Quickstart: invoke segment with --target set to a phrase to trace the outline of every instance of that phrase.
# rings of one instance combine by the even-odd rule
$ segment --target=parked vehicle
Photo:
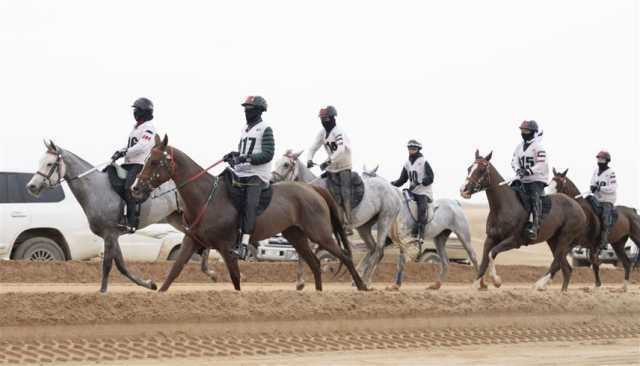
[[[121,249],[125,260],[138,261],[175,260],[183,240],[184,234],[178,231],[170,225],[161,223],[162,224],[154,224],[136,231],[136,233],[129,235],[124,235],[119,238]]]
[[[581,246],[575,246],[572,250],[570,254],[572,258],[572,264],[574,267],[587,266],[591,266],[590,255],[590,250]],[[613,264],[614,266],[618,266],[620,262],[615,252],[610,244],[608,244],[606,249],[601,251],[598,256],[601,263]],[[639,252],[638,248],[632,241],[628,241],[625,245],[625,252],[632,264],[638,260]]]

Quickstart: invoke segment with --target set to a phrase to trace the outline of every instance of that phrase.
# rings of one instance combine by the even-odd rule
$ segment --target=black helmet
[[[244,107],[249,106],[253,106],[257,108],[259,108],[263,111],[267,111],[267,103],[265,99],[263,97],[259,96],[248,96],[245,101],[245,102],[241,104]]]
[[[537,122],[533,120],[526,120],[521,123],[519,128],[522,129],[526,129],[531,131],[538,132],[539,130],[539,128]]]
[[[319,116],[320,118],[327,117],[336,117],[337,115],[337,111],[335,107],[330,105],[328,106],[320,109],[318,117]]]
[[[133,103],[132,107],[135,108],[146,111],[152,111],[154,110],[154,106],[152,102],[148,98],[142,97],[140,98],[139,98]]]
[[[610,163],[611,160],[611,156],[609,152],[605,151],[601,151],[597,154],[596,158],[599,159],[603,159]]]
[[[407,148],[411,148],[418,149],[418,150],[422,149],[422,144],[418,141],[414,139],[410,139],[407,144]]]

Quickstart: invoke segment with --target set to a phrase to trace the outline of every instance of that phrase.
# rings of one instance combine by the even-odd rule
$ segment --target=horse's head
[[[61,183],[66,171],[65,163],[62,157],[62,150],[55,145],[52,141],[44,142],[47,149],[40,160],[38,169],[26,186],[27,191],[32,195],[38,197],[45,188],[49,189]]]
[[[376,167],[372,169],[367,169],[366,165],[364,165],[363,168],[363,174],[362,172],[363,177],[370,178],[377,177],[377,173],[379,166],[380,165],[376,165]]]
[[[564,172],[559,172],[553,167],[553,174],[554,176],[551,181],[547,190],[548,194],[562,193],[566,193],[569,186],[570,180],[566,177],[568,170],[567,168]]]
[[[287,150],[283,156],[279,160],[275,162],[275,168],[272,173],[272,182],[289,181],[295,181],[298,177],[298,170],[300,162],[299,159],[303,152],[303,150],[295,153],[291,150]]]
[[[172,147],[168,146],[168,138],[167,134],[162,141],[156,134],[156,142],[145,161],[144,167],[137,177],[131,188],[133,198],[140,200],[147,196],[155,189],[164,183],[170,180],[175,172],[176,167]]]
[[[468,174],[463,185],[460,190],[460,193],[463,198],[468,199],[474,194],[482,191],[490,187],[491,183],[491,165],[490,161],[492,157],[492,152],[483,158],[480,154],[478,150],[476,150],[474,163],[468,168]]]

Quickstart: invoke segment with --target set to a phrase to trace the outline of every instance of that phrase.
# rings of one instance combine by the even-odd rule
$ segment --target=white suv
[[[66,186],[58,186],[53,189],[43,191],[40,197],[36,198],[28,194],[25,188],[26,184],[32,177],[32,173],[0,172],[0,259],[14,259],[47,261],[52,260],[79,260],[88,259],[98,256],[103,247],[102,239],[96,236],[90,231],[87,220],[79,204]]]

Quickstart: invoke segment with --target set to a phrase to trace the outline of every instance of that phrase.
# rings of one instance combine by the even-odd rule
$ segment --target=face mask
[[[328,119],[322,119],[321,122],[326,131],[329,132],[334,128],[336,124],[335,119],[331,118],[326,118]]]
[[[136,121],[140,124],[153,119],[152,111],[148,111],[137,108],[135,108],[133,114]]]
[[[247,124],[252,124],[261,121],[261,116],[262,112],[260,109],[256,108],[246,108],[245,111],[245,116]]]
[[[600,171],[606,170],[608,167],[608,163],[600,163],[599,161],[598,166]]]
[[[534,137],[534,133],[532,132],[527,134],[523,133],[521,135],[522,137],[525,142],[531,141]]]

